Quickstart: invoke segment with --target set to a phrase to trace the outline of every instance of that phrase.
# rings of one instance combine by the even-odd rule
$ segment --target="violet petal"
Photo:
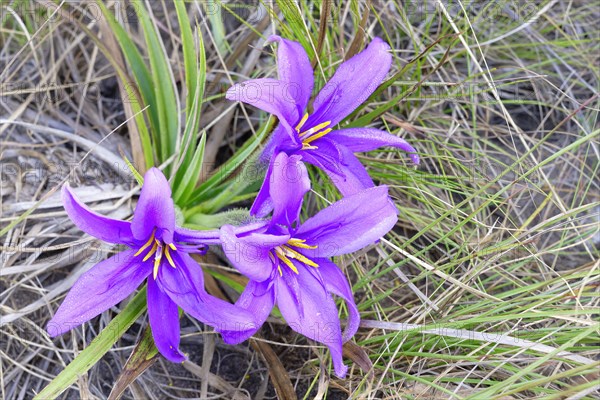
[[[171,189],[163,173],[158,168],[150,168],[144,176],[144,182],[138,202],[133,217],[131,226],[134,237],[139,240],[147,240],[156,227],[157,233],[161,235],[160,239],[167,243],[172,243],[175,226],[175,210],[173,201],[171,197]]]
[[[178,307],[162,290],[154,279],[149,279],[147,290],[147,301],[149,320],[153,338],[157,348],[162,355],[170,361],[175,362],[183,362],[187,357],[179,350],[180,336],[180,328]]]
[[[151,272],[151,263],[139,263],[134,254],[134,250],[128,250],[117,254],[95,265],[88,271],[82,274],[72,287],[53,317],[48,323],[46,330],[53,337],[72,329],[95,317],[123,300],[137,289],[138,287]]]
[[[410,153],[410,157],[414,164],[419,164],[419,156],[416,154],[416,150],[407,142],[401,138],[381,130],[370,128],[350,128],[348,129],[334,130],[327,135],[327,138],[336,142],[344,146],[353,152],[365,152],[374,150],[386,146],[396,147],[406,152]]]
[[[275,300],[275,295],[274,286],[270,280],[262,282],[258,282],[250,280],[236,303],[236,305],[252,313],[254,317],[254,327],[245,331],[222,331],[223,340],[229,344],[236,344],[248,339],[257,332],[264,323],[270,314],[273,308]]]
[[[306,108],[313,89],[314,81],[313,70],[308,55],[300,43],[282,38],[276,35],[271,35],[267,41],[274,41],[278,42],[277,55],[278,74],[280,80],[290,85],[290,91],[294,91],[293,95],[297,106],[301,112]]]
[[[315,141],[314,144],[318,149],[303,152],[303,159],[307,162],[319,167],[327,174],[338,189],[345,196],[351,195],[367,188],[373,187],[374,183],[368,174],[365,168],[351,151],[341,144],[337,144],[328,138],[322,138]]]
[[[246,330],[253,326],[253,316],[248,312],[225,301],[212,296],[207,293],[204,287],[203,271],[199,264],[187,254],[182,252],[172,252],[171,255],[177,268],[170,267],[165,261],[159,270],[158,279],[162,289],[172,300],[188,314],[202,322],[213,327],[218,331],[223,330]]]
[[[233,101],[239,101],[253,106],[274,115],[278,117],[280,123],[285,127],[290,139],[296,142],[296,135],[291,125],[300,119],[301,115],[296,105],[296,101],[294,89],[291,85],[277,79],[261,78],[246,81],[242,83],[236,84],[229,88],[226,94],[227,99]]]
[[[298,220],[300,213],[304,195],[310,190],[311,186],[307,170],[299,155],[295,155],[289,156],[285,153],[281,152],[276,157],[273,164],[273,170],[270,178],[271,180],[269,187],[270,195],[273,205],[273,211],[272,222],[286,226],[291,226]]]
[[[351,339],[358,329],[360,321],[360,315],[354,299],[351,287],[346,277],[337,265],[325,258],[319,258],[314,260],[319,266],[317,270],[321,275],[327,291],[343,298],[346,303],[349,315],[348,323],[343,333],[343,341],[345,342]]]
[[[273,264],[269,255],[272,249],[277,246],[285,243],[289,240],[290,236],[277,236],[260,233],[253,233],[242,237],[238,237],[235,232],[235,228],[230,225],[224,225],[221,229],[221,239],[223,250],[225,254],[235,268],[241,273],[249,278],[260,282],[269,278],[273,271]]]
[[[324,344],[330,349],[336,375],[342,379],[346,374],[347,369],[342,360],[342,337],[336,304],[323,285],[309,272],[304,268],[300,268],[296,278],[299,284],[301,301],[297,302],[293,287],[289,288],[283,279],[277,279],[277,304],[288,325],[295,331],[300,333],[311,339]]]
[[[334,75],[316,97],[313,106],[315,110],[314,114],[319,116],[319,121],[331,121],[332,127],[340,122],[368,98],[382,82],[390,70],[392,62],[392,57],[389,51],[390,46],[377,36],[365,49],[340,65]]]
[[[70,218],[77,227],[86,233],[104,241],[111,243],[125,244],[131,246],[135,243],[131,230],[131,222],[118,220],[105,217],[93,211],[77,199],[68,185],[64,185],[62,189],[62,199],[65,210]]]
[[[302,252],[310,258],[326,258],[351,253],[374,243],[386,234],[395,224],[397,220],[397,209],[388,196],[388,189],[385,185],[366,189],[354,195],[348,196],[334,203],[317,213],[302,224],[294,234],[294,238],[305,239],[307,244],[319,246],[315,249],[302,249]]]

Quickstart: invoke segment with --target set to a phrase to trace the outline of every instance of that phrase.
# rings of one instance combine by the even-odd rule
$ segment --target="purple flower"
[[[218,331],[244,329],[253,326],[253,317],[250,313],[224,301],[211,296],[204,290],[203,271],[188,253],[205,253],[207,245],[220,243],[218,231],[197,232],[177,227],[175,221],[175,210],[169,185],[163,174],[157,168],[151,168],[145,175],[142,190],[131,222],[111,219],[95,213],[76,199],[68,186],[63,187],[62,194],[65,210],[76,226],[86,233],[107,242],[125,245],[131,248],[102,261],[83,274],[75,283],[47,327],[48,333],[54,337],[82,324],[125,299],[147,278],[147,297],[149,320],[155,344],[162,355],[174,362],[182,362],[186,357],[179,349],[180,337],[178,307],[202,322],[213,327]]]
[[[274,155],[281,152],[291,155],[299,155],[301,159],[325,171],[343,195],[349,195],[374,185],[366,170],[353,153],[373,150],[383,146],[393,146],[411,153],[412,162],[419,164],[419,158],[414,149],[405,140],[378,129],[364,128],[334,129],[334,127],[352,112],[370,96],[384,79],[391,67],[392,59],[388,45],[379,38],[374,38],[365,50],[341,64],[334,75],[315,98],[312,107],[314,111],[308,115],[307,108],[314,83],[313,71],[308,57],[301,44],[272,35],[269,40],[278,42],[278,80],[266,78],[250,80],[230,88],[226,95],[227,99],[244,102],[277,116],[279,123],[263,153],[262,160],[272,160],[264,182],[250,212],[260,217],[266,216],[273,208],[269,187],[273,170],[281,166],[273,165]]]
[[[397,220],[397,211],[388,196],[388,189],[384,186],[369,188],[334,203],[301,224],[297,224],[303,196],[310,188],[308,175],[299,155],[290,155],[280,152],[275,159],[282,167],[273,171],[273,182],[270,186],[270,193],[274,206],[272,220],[250,230],[243,231],[228,225],[221,227],[221,240],[225,253],[233,265],[251,280],[235,304],[254,313],[255,327],[243,332],[222,332],[223,336],[233,342],[238,342],[252,336],[265,321],[276,303],[290,328],[330,347],[336,375],[343,379],[348,368],[342,363],[342,344],[353,336],[358,327],[360,317],[348,282],[343,273],[329,258],[353,252],[376,242],[392,228]],[[343,334],[341,330],[337,308],[331,294],[342,297],[348,305],[349,321]],[[281,172],[287,169],[299,172],[297,190],[289,191],[287,176]]]

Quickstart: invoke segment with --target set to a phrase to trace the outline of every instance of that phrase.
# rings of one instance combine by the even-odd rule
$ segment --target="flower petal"
[[[161,235],[160,239],[167,243],[172,243],[175,226],[175,210],[173,201],[171,197],[171,189],[163,173],[158,168],[150,168],[144,176],[144,182],[138,202],[134,214],[131,226],[134,237],[139,240],[147,240],[156,227],[157,233]]]
[[[245,331],[222,331],[221,333],[225,342],[229,344],[236,344],[248,339],[257,332],[264,323],[270,314],[273,308],[275,300],[275,295],[274,286],[271,280],[260,282],[250,280],[235,305],[253,313],[255,326]]]
[[[381,83],[389,72],[392,62],[392,57],[389,51],[389,45],[376,36],[371,42],[366,49],[341,64],[334,75],[316,97],[313,106],[315,111],[313,116],[320,121],[331,121],[332,126],[340,122],[368,98]],[[309,121],[306,126],[310,126]]]
[[[388,189],[385,185],[364,190],[356,194],[345,197],[322,210],[302,224],[295,233],[294,238],[304,239],[308,245],[317,245],[317,249],[302,249],[302,253],[311,259],[318,258],[326,258],[354,252],[376,242],[388,232],[395,224],[397,220],[397,210],[388,195]]]
[[[98,263],[88,271],[81,275],[70,290],[65,299],[53,317],[48,323],[46,330],[53,337],[72,329],[95,317],[120,302],[137,289],[137,288],[151,272],[151,263],[138,263],[135,259],[133,250],[127,250]]]
[[[312,164],[324,170],[341,193],[345,196],[351,195],[367,188],[373,187],[374,183],[368,174],[365,168],[351,151],[341,144],[337,144],[328,138],[322,138],[314,142],[318,149],[305,151],[303,153],[303,159],[307,162]]]
[[[158,280],[163,291],[180,307],[188,314],[202,322],[215,328],[216,331],[226,330],[233,331],[245,331],[254,327],[253,316],[249,312],[208,294],[204,288],[203,271],[199,264],[192,259],[188,254],[179,251],[170,253],[176,265],[175,269],[164,261],[159,270]]]
[[[295,275],[300,293],[300,299],[296,299],[295,288],[290,288],[285,279],[277,279],[277,304],[283,316],[288,324],[293,330],[302,334],[309,338],[324,344],[330,349],[336,375],[342,379],[346,374],[347,369],[342,360],[342,337],[338,312],[336,305],[324,286],[305,268],[301,267],[298,275]],[[285,269],[283,274],[294,274]]]
[[[221,241],[224,253],[233,265],[238,271],[252,280],[261,282],[267,279],[272,275],[274,267],[269,255],[270,251],[277,246],[285,243],[290,239],[289,235],[282,236],[278,236],[261,233],[253,233],[243,236],[236,235],[235,228],[230,225],[224,225],[221,229]]]
[[[419,157],[416,153],[416,150],[407,142],[401,138],[380,130],[371,128],[350,128],[348,129],[334,130],[327,135],[327,138],[342,145],[353,152],[362,152],[371,151],[386,146],[390,146],[398,148],[409,153],[414,164],[419,164]]]
[[[183,362],[187,357],[179,350],[180,336],[180,328],[178,307],[162,290],[154,279],[148,279],[147,301],[149,321],[155,343],[160,353],[171,362]]]
[[[77,227],[86,233],[104,241],[111,243],[126,244],[131,246],[136,242],[132,235],[130,222],[108,218],[94,212],[76,198],[67,184],[62,187],[62,199],[65,210],[70,218]]]
[[[271,200],[273,204],[273,210],[272,223],[287,226],[291,226],[298,220],[303,200],[304,195],[310,190],[311,186],[307,170],[299,155],[288,156],[285,152],[280,152],[274,160],[269,188]]]
[[[183,242],[200,245],[215,245],[220,244],[219,234],[219,230],[195,230],[178,227],[176,227],[173,238],[174,242]]]
[[[297,143],[297,141],[289,141],[290,136],[288,130],[281,124],[277,124],[259,157],[258,162],[264,165],[269,165],[279,151],[284,151],[288,153],[291,153],[301,148],[301,144]]]
[[[229,88],[226,94],[227,99],[233,101],[240,101],[253,106],[274,115],[278,117],[280,123],[285,127],[290,139],[295,142],[297,137],[291,125],[300,119],[301,115],[296,103],[297,102],[298,88],[291,84],[280,80],[267,78],[260,78],[246,81],[242,83],[236,84]]]
[[[313,69],[308,56],[306,52],[300,43],[281,38],[280,36],[273,35],[268,38],[269,42],[275,41],[278,42],[277,56],[278,74],[280,80],[288,84],[296,90],[295,97],[296,103],[301,112],[307,107],[314,83]]]
[[[314,260],[319,266],[317,270],[320,274],[327,290],[328,291],[341,297],[345,300],[348,309],[349,317],[347,325],[343,333],[343,341],[345,342],[351,339],[358,329],[360,321],[360,315],[352,293],[350,285],[346,277],[337,265],[325,258],[319,258]]]

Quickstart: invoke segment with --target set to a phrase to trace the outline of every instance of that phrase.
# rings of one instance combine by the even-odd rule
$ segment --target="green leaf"
[[[140,186],[143,185],[144,180],[140,173],[137,170],[131,163],[129,159],[125,156],[123,156],[124,159],[128,167],[134,176],[136,180]]]
[[[243,146],[208,179],[197,188],[189,202],[190,205],[196,204],[206,199],[206,194],[212,189],[219,185],[244,163],[260,145],[263,139],[275,123],[275,119],[270,119],[256,136],[246,141]],[[241,184],[247,185],[253,182],[241,182]],[[246,179],[238,179],[237,182],[243,181]],[[222,208],[228,204],[222,204]]]
[[[294,38],[300,42],[306,51],[310,59],[314,59],[315,55],[310,31],[308,29],[304,21],[300,8],[299,2],[287,0],[277,0],[276,2],[284,16],[285,20],[291,29],[294,35]],[[287,24],[283,23],[281,27],[285,26]]]
[[[199,44],[199,48],[197,60],[194,64],[189,63],[186,67],[186,76],[188,68],[198,69],[192,75],[196,81],[194,85],[187,85],[191,88],[193,86],[195,91],[192,95],[188,92],[188,100],[193,100],[187,115],[187,119],[181,147],[183,151],[176,166],[177,170],[173,182],[173,187],[178,189],[174,198],[176,203],[180,205],[185,205],[185,201],[189,196],[199,180],[202,169],[203,153],[205,138],[201,138],[199,145],[197,143],[197,133],[199,129],[201,112],[205,87],[206,73],[206,64],[204,44],[200,33],[198,34]],[[202,147],[202,153],[199,153],[198,145]],[[195,55],[195,48],[190,50]],[[179,189],[182,184],[183,188]]]
[[[210,22],[211,29],[213,38],[216,45],[220,53],[223,54],[226,52],[228,44],[226,36],[226,30],[223,22],[222,9],[223,8],[220,4],[216,4],[215,0],[209,0],[201,2],[204,7],[207,16]]]
[[[158,136],[159,154],[159,159],[162,164],[174,154],[176,146],[179,128],[178,98],[175,93],[172,70],[171,70],[168,62],[169,58],[165,51],[157,29],[151,18],[149,10],[144,7],[137,7],[139,19],[144,35],[150,61],[152,81],[158,116],[159,130],[155,133],[155,137]]]
[[[201,171],[204,158],[205,145],[206,141],[206,134],[203,134],[194,154],[193,158],[189,166],[180,169],[183,173],[181,182],[175,186],[174,199],[177,204],[185,203],[185,202],[193,192],[199,177]]]
[[[122,72],[119,75],[132,102],[131,103],[133,112],[137,115],[136,119],[136,123],[140,132],[147,168],[154,164],[152,158],[153,151],[145,122],[141,113],[139,113],[143,107],[134,100],[137,96],[136,90],[139,90],[142,100],[149,106],[147,112],[151,128],[151,133],[156,136],[159,131],[159,127],[157,109],[158,109],[154,93],[152,79],[149,71],[138,49],[125,30],[116,20],[114,16],[106,7],[102,1],[98,1],[97,3],[110,26],[115,36],[132,71],[135,84],[127,81],[127,77]]]
[[[101,359],[112,347],[117,341],[142,314],[146,308],[146,287],[139,291],[127,305],[85,349],[57,376],[33,399],[39,400],[55,398],[70,387],[77,379],[81,375],[85,373]]]
[[[154,341],[149,325],[144,331],[142,337],[132,352],[119,376],[114,384],[109,396],[108,400],[118,399],[132,382],[144,372],[148,368],[158,360],[157,356],[159,353]]]
[[[184,3],[180,1],[173,2],[175,7],[181,32],[182,45],[183,51],[185,76],[187,89],[186,108],[186,114],[188,118],[191,113],[194,100],[194,95],[196,92],[198,69],[197,55],[195,49],[193,35],[189,18]]]

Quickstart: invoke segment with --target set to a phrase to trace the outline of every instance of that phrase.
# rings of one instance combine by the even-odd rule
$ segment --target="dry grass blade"
[[[365,28],[370,14],[371,0],[369,0],[365,3],[363,14],[361,18],[359,26],[353,39],[344,57],[344,60],[348,60],[362,50],[365,36]]]
[[[361,320],[361,327],[393,330],[398,332],[415,331],[424,334],[430,334],[450,337],[467,340],[474,340],[489,343],[507,345],[548,354],[557,351],[553,347],[510,336],[505,334],[478,332],[461,329],[456,329],[447,327],[430,329],[422,325],[368,320]],[[563,351],[556,354],[559,357],[586,365],[596,365],[598,362],[583,356]]]
[[[279,358],[273,350],[270,345],[260,340],[260,336],[254,335],[255,339],[250,339],[250,343],[253,349],[260,353],[264,359],[269,371],[269,375],[277,393],[278,398],[282,399],[291,400],[297,399],[296,393],[292,384],[288,373]]]
[[[127,120],[127,126],[130,138],[130,143],[133,160],[133,165],[138,166],[138,170],[142,175],[145,171],[145,163],[139,131],[134,119],[135,114],[130,104],[131,98],[131,94],[127,92],[125,85],[129,85],[129,91],[134,87],[129,83],[134,81],[132,77],[128,76],[128,80],[124,83],[120,78],[118,81],[119,91]],[[126,65],[119,46],[113,33],[110,29],[108,22],[104,19],[98,20],[98,22],[107,51],[114,57],[115,62],[119,64],[122,71],[126,71]]]
[[[126,390],[135,380],[158,360],[158,353],[153,341],[150,329],[146,328],[140,340],[133,350],[124,367],[120,373],[108,397],[108,400],[117,400],[121,398]]]
[[[370,378],[374,378],[373,364],[364,348],[361,347],[352,341],[350,341],[343,344],[343,356],[350,359],[354,363],[360,367]]]
[[[207,376],[207,384],[223,393],[233,400],[248,400],[251,398],[230,384],[222,378],[209,372]],[[201,367],[188,360],[183,362],[183,367],[198,377],[202,377],[204,374]]]
[[[328,24],[328,19],[330,15],[331,11],[331,5],[332,3],[328,1],[324,1],[321,5],[320,17],[319,24],[319,30],[316,48],[315,51],[315,57],[312,63],[313,68],[317,65],[321,53],[326,39],[327,28]]]

